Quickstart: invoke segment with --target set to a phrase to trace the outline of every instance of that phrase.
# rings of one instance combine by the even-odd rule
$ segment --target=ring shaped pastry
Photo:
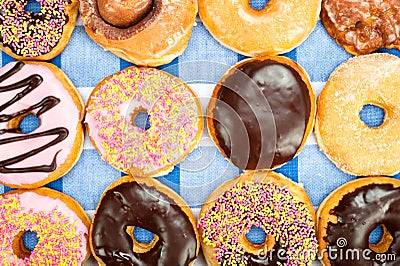
[[[90,246],[97,261],[102,265],[171,265],[184,266],[193,264],[198,254],[200,247],[195,219],[189,208],[180,196],[157,180],[149,178],[139,179],[127,176],[118,180],[108,187],[103,194],[95,212],[90,232]],[[135,239],[133,232],[135,227],[143,228],[155,234],[154,239],[149,243],[143,243]]]
[[[28,0],[2,0],[0,3],[1,16],[0,14],[0,38],[1,42],[0,47],[4,52],[13,57],[18,59],[25,60],[31,59],[36,60],[49,60],[55,57],[63,51],[70,39],[75,25],[78,12],[78,0],[40,0],[36,1],[40,4],[40,11],[37,13],[25,10],[28,4]]]
[[[300,66],[289,58],[277,56],[249,59],[239,62],[225,73],[215,88],[207,108],[207,123],[209,134],[221,153],[240,169],[247,170],[273,169],[288,162],[300,152],[313,128],[316,109],[315,96],[307,74]]]
[[[322,202],[317,211],[319,251],[320,258],[325,265],[335,265],[339,266],[350,265],[359,266],[386,265],[390,266],[399,265],[400,261],[400,249],[399,245],[400,225],[398,218],[400,214],[400,181],[394,178],[380,177],[366,177],[349,182],[338,188],[334,191]],[[371,232],[379,226],[383,227],[383,234],[380,240],[376,244],[370,243],[369,237]]]
[[[347,173],[360,176],[379,175],[394,175],[400,171],[400,147],[399,143],[400,127],[400,59],[394,55],[376,53],[353,58],[342,64],[332,73],[318,99],[315,132],[317,142],[321,150],[342,170]],[[360,112],[366,104],[371,104],[382,108],[385,113],[383,123],[377,127],[369,127],[360,119]]]
[[[0,246],[0,265],[83,265],[90,255],[88,235],[90,221],[83,209],[77,202],[68,196],[52,189],[44,188],[29,190],[16,190],[0,195],[0,232],[2,240]],[[37,234],[38,241],[35,247],[31,251],[26,247],[23,241],[23,234],[29,231]]]
[[[0,70],[0,182],[10,187],[23,188],[33,188],[42,186],[57,179],[67,173],[75,164],[79,158],[83,148],[83,127],[82,123],[84,112],[83,100],[74,86],[62,71],[52,64],[27,61],[29,62],[13,62],[8,64]],[[39,126],[31,132],[24,132],[20,125],[28,115],[33,115],[40,120]]]
[[[202,237],[202,249],[209,266],[224,265],[310,265],[317,252],[317,241],[315,229],[315,215],[313,207],[305,190],[294,182],[282,175],[271,171],[267,172],[260,171],[255,173],[247,172],[234,179],[227,181],[214,191],[208,198],[200,211],[198,223],[199,231]],[[265,232],[266,236],[264,243],[256,244],[247,239],[246,235],[253,226],[260,228]]]
[[[157,66],[171,62],[173,59],[182,54],[187,45],[194,25],[197,12],[197,4],[196,0],[174,0],[170,1],[164,0],[147,0],[133,1],[105,0],[92,1],[90,0],[84,0],[80,2],[80,12],[84,26],[89,36],[96,42],[105,49],[124,59],[137,65],[146,66]]]
[[[238,53],[248,56],[255,57],[281,54],[290,51],[299,45],[307,38],[314,28],[319,18],[321,4],[321,0],[270,0],[263,9],[259,10],[253,9],[250,5],[250,0],[240,0],[236,1],[232,0],[225,1],[203,0],[199,0],[199,14],[204,24],[214,38],[228,48]]]

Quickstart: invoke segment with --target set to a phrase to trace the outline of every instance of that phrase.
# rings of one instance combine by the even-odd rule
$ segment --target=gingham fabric
[[[160,68],[180,78],[190,84],[200,97],[204,110],[215,84],[226,70],[244,57],[221,46],[207,31],[201,21],[197,19],[188,47],[183,54],[171,63]],[[202,204],[209,194],[223,182],[238,175],[240,171],[224,159],[211,142],[205,129],[200,146],[196,149],[168,175],[159,179],[180,194],[190,206],[196,216]],[[61,54],[51,61],[66,73],[79,90],[85,101],[95,85],[103,78],[131,65],[125,61],[104,50],[90,39],[79,18],[77,24],[69,44]],[[91,217],[101,195],[107,186],[120,177],[121,173],[102,161],[98,153],[86,137],[84,150],[80,159],[74,168],[67,175],[47,185],[76,199]],[[345,174],[335,167],[318,148],[312,135],[299,155],[287,164],[277,170],[293,180],[302,184],[308,193],[315,207],[334,189],[356,177]],[[321,91],[331,72],[341,63],[351,57],[328,36],[322,24],[319,22],[307,40],[294,50],[284,55],[298,62],[308,73],[316,94]],[[363,115],[372,122],[381,119],[382,114],[367,110]],[[1,61],[3,66],[15,60],[2,52]],[[11,188],[0,186],[0,193],[7,192]],[[206,265],[201,257],[195,265]],[[400,56],[399,51],[395,50],[389,51],[384,51]],[[86,265],[96,265],[92,258]]]

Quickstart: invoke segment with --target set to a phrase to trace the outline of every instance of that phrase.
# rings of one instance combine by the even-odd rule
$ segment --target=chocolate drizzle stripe
[[[41,132],[19,136],[12,137],[4,139],[0,139],[0,145],[2,145],[48,136],[58,136],[46,144],[27,152],[5,160],[0,161],[0,173],[16,173],[39,172],[52,172],[57,168],[56,157],[60,151],[55,154],[50,165],[42,165],[19,168],[11,168],[11,166],[37,154],[59,143],[68,137],[69,133],[68,129],[62,127],[58,127]],[[0,106],[0,112],[17,102],[37,88],[43,82],[43,78],[39,75],[35,74],[28,77],[22,80],[6,86],[0,86],[0,93],[21,89],[23,90],[16,94],[11,100]],[[47,96],[39,102],[21,111],[11,114],[0,114],[0,123],[8,122],[15,118],[23,116],[37,109],[36,116],[39,116],[56,106],[61,100],[53,96]],[[17,62],[11,69],[4,74],[0,76],[0,83],[6,80],[21,70],[25,64],[22,62]],[[0,135],[7,133],[21,134],[20,128],[7,128],[0,130]]]

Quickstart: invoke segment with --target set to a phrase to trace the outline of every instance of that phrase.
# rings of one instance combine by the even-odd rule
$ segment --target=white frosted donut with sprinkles
[[[129,67],[102,80],[93,91],[87,103],[85,123],[91,140],[105,161],[122,172],[128,172],[137,177],[164,175],[172,170],[174,166],[178,163],[199,143],[203,128],[203,123],[201,106],[194,92],[181,80],[165,72],[153,68],[137,67]],[[148,117],[149,129],[135,124],[135,118],[139,112],[147,113]]]
[[[57,191],[46,188],[40,188],[32,190],[19,190],[9,192],[0,196],[0,233],[2,240],[0,243],[0,265],[83,265],[89,256],[88,233],[89,219],[80,205],[68,196]],[[36,245],[32,251],[26,248],[22,239],[24,233],[29,231],[36,233],[38,240]]]
[[[4,52],[13,57],[19,59],[49,60],[58,55],[65,47],[68,43],[75,25],[78,12],[78,0],[36,0],[40,5],[40,9],[37,13],[26,10],[29,0],[1,0],[0,3],[0,40],[1,42],[0,47]]]
[[[200,211],[198,225],[202,239],[202,247],[208,265],[311,265],[312,261],[316,254],[318,246],[315,229],[315,214],[311,203],[305,190],[298,185],[282,175],[274,172],[262,172],[250,173],[246,172],[238,177],[226,182],[211,194]],[[263,243],[252,243],[246,236],[253,226],[260,228],[265,232],[266,237]]]

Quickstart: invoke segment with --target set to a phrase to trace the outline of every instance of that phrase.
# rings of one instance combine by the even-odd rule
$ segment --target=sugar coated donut
[[[83,146],[83,128],[82,123],[84,108],[83,102],[75,87],[62,71],[52,64],[35,62],[13,62],[8,64],[0,70],[0,182],[8,186],[20,188],[33,188],[45,185],[67,173],[79,159]],[[25,117],[33,115],[40,120],[40,125],[31,132],[26,132],[20,129]]]
[[[148,66],[157,66],[171,62],[175,58],[183,53],[188,44],[197,13],[197,0],[156,0],[152,1],[148,0],[132,1],[106,0],[82,0],[80,3],[80,12],[84,26],[89,36],[96,42],[105,49],[124,59],[137,65]]]
[[[228,1],[198,0],[199,4],[199,14],[204,24],[215,39],[228,48],[238,53],[248,56],[255,57],[281,54],[290,51],[302,43],[312,31],[318,21],[321,5],[320,0],[270,0],[263,9],[259,10],[253,9],[250,5],[250,0]]]
[[[363,1],[335,0],[322,0],[321,20],[324,26],[331,37],[348,52],[354,55],[368,54],[380,48],[400,48],[400,7],[397,0]]]
[[[4,52],[13,57],[19,59],[50,60],[59,54],[65,48],[69,41],[73,31],[78,13],[78,0],[36,0],[41,6],[39,13],[32,12],[25,10],[29,0],[0,0],[1,11],[0,20],[0,29],[1,33],[0,37],[1,43],[0,47]]]
[[[400,132],[400,58],[387,54],[372,54],[352,58],[341,65],[332,73],[318,99],[315,131],[317,142],[321,150],[343,171],[350,174],[363,176],[374,175],[394,175],[400,171],[400,148],[398,136]],[[368,127],[360,118],[360,112],[367,103],[383,108],[385,112],[383,123],[377,127]]]
[[[106,189],[98,205],[92,221],[90,233],[90,246],[93,254],[100,265],[174,265],[178,266],[193,265],[199,251],[200,247],[195,218],[182,198],[169,188],[158,181],[150,178],[142,179],[133,179],[129,175],[118,180]],[[135,238],[133,232],[135,227],[142,228],[154,233],[154,238],[150,243],[141,242]]]
[[[86,125],[92,142],[96,147],[104,160],[114,167],[124,172],[130,172],[134,176],[159,176],[167,173],[172,170],[174,165],[181,161],[200,141],[203,128],[203,123],[201,106],[196,96],[184,82],[165,72],[151,68],[144,68],[130,67],[104,79],[98,84],[92,93],[87,104]],[[147,112],[150,127],[147,129],[135,124],[134,120],[139,112]]]
[[[292,159],[301,150],[313,128],[316,106],[314,93],[307,74],[298,64],[286,57],[272,56],[268,57],[243,60],[226,72],[216,86],[213,93],[207,109],[207,124],[210,136],[223,155],[239,168],[248,170],[276,168]]]
[[[303,188],[282,175],[271,171],[253,173],[247,172],[234,179],[227,181],[210,195],[201,209],[198,222],[199,231],[202,238],[202,249],[209,266],[220,265],[310,265],[317,252],[317,240],[314,226],[315,218],[314,210],[306,192]],[[246,236],[252,226],[260,228],[267,234],[264,243],[256,244],[249,241]]]
[[[400,249],[399,245],[400,225],[399,221],[400,211],[400,180],[386,177],[369,177],[358,179],[345,184],[334,191],[322,202],[317,211],[317,220],[319,248],[319,255],[324,265],[335,265],[339,266],[350,265],[358,266],[381,265],[392,266],[399,265],[400,261]],[[381,239],[376,243],[371,243],[369,239],[370,233],[381,225],[383,233]]]
[[[68,196],[57,191],[46,188],[40,188],[31,190],[18,190],[9,192],[0,196],[0,233],[2,240],[0,244],[0,265],[83,265],[90,255],[89,248],[88,234],[90,221],[82,208],[78,203]],[[33,250],[29,250],[24,244],[23,239],[23,235],[28,231],[36,233],[38,241]]]

